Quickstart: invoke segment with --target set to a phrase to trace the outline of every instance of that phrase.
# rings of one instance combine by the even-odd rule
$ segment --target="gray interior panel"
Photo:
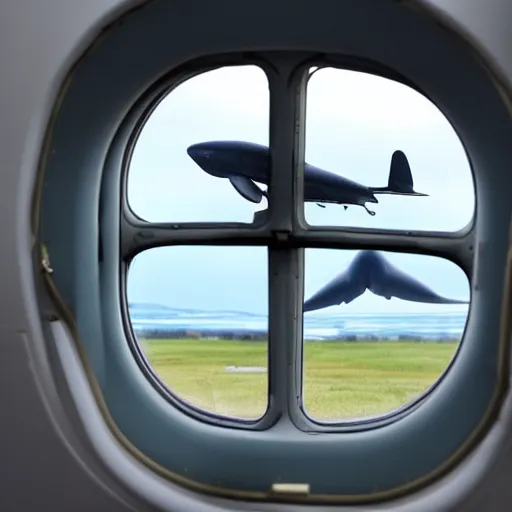
[[[75,67],[56,110],[45,167],[40,239],[48,245],[59,292],[76,317],[80,335],[110,411],[119,429],[141,452],[172,473],[226,493],[230,491],[268,492],[274,482],[310,483],[312,495],[341,495],[368,501],[384,492],[398,492],[436,472],[463,447],[481,423],[505,381],[499,364],[501,295],[494,290],[502,289],[512,204],[509,190],[499,186],[512,167],[512,120],[489,76],[463,44],[428,19],[391,0],[373,1],[325,0],[289,3],[261,0],[256,8],[231,0],[205,4],[192,0],[178,3],[158,0],[139,8],[113,25]],[[475,251],[485,250],[485,258],[478,258],[479,288],[472,287],[472,303],[461,351],[443,381],[415,411],[386,426],[347,433],[309,433],[298,428],[285,416],[267,429],[255,431],[213,425],[188,416],[170,405],[143,375],[127,343],[121,307],[120,244],[120,199],[122,158],[136,120],[137,102],[155,81],[192,59],[238,51],[242,47],[251,52],[298,50],[309,54],[334,53],[374,60],[406,76],[442,109],[461,137],[474,170],[478,209],[475,221]],[[102,261],[98,259],[100,238],[102,243]],[[276,61],[285,57],[275,54]]]

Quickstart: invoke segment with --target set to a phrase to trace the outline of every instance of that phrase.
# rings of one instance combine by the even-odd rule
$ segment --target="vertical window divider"
[[[303,249],[294,247],[291,243],[302,196],[297,186],[299,171],[297,156],[298,134],[300,109],[298,109],[297,95],[301,94],[294,79],[294,67],[284,58],[274,73],[269,73],[270,101],[270,143],[271,173],[269,181],[269,223],[274,238],[269,246],[269,404],[277,409],[286,420],[291,417],[298,406],[301,392],[302,360],[301,356],[302,334],[302,317]]]

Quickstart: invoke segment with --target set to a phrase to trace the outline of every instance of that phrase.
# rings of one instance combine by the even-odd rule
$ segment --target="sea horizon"
[[[304,315],[304,338],[314,340],[333,340],[338,338],[355,337],[396,338],[408,336],[418,338],[434,339],[439,338],[459,338],[463,333],[467,316],[467,309],[454,308],[437,312],[351,312],[335,311],[309,312]],[[268,315],[236,310],[187,308],[176,308],[153,303],[133,302],[128,305],[134,331],[140,335],[165,333],[170,335],[190,331],[202,336],[210,336],[230,334],[235,335],[265,335],[268,327]]]

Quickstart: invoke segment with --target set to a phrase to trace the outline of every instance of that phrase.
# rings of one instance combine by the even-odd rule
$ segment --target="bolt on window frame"
[[[472,220],[465,228],[456,232],[436,232],[336,226],[311,226],[305,221],[303,196],[307,87],[312,67],[323,68],[330,67],[364,72],[399,82],[425,94],[402,76],[375,63],[345,57],[324,55],[320,58],[297,52],[294,59],[288,54],[276,59],[273,51],[272,64],[266,61],[264,55],[235,55],[196,62],[193,69],[182,68],[158,83],[145,95],[145,113],[132,133],[124,159],[121,198],[121,292],[125,332],[131,349],[142,370],[159,392],[173,405],[189,416],[217,425],[240,429],[265,430],[275,424],[284,414],[300,429],[306,431],[335,432],[357,431],[380,427],[395,421],[419,407],[449,371],[463,346],[464,331],[455,355],[448,366],[435,382],[418,398],[388,413],[360,419],[332,422],[314,420],[306,413],[303,403],[303,336],[304,248],[345,249],[372,249],[437,256],[452,261],[464,271],[470,284],[473,265],[473,243],[477,210],[476,199]],[[185,402],[162,382],[145,357],[131,327],[126,294],[126,279],[130,263],[136,255],[151,248],[176,245],[219,246],[259,245],[268,248],[268,399],[266,412],[258,420],[248,420],[215,414]],[[268,209],[256,214],[252,224],[232,222],[148,222],[137,216],[129,207],[127,195],[127,177],[131,153],[144,124],[163,98],[172,93],[174,88],[197,75],[222,67],[256,65],[266,74],[269,86],[269,131],[270,169]]]

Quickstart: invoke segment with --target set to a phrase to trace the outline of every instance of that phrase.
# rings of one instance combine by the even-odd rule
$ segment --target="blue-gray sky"
[[[306,162],[370,186],[386,186],[391,156],[396,148],[405,151],[411,165],[416,191],[428,193],[429,197],[379,196],[379,204],[368,205],[378,214],[371,218],[363,208],[329,205],[323,210],[313,203],[305,206],[306,220],[312,224],[322,224],[444,231],[454,231],[470,223],[474,208],[474,191],[469,163],[457,134],[440,111],[425,97],[403,85],[362,73],[325,69],[313,74],[308,87],[306,138]],[[185,148],[194,143],[211,140],[244,140],[268,145],[269,98],[267,80],[262,71],[252,65],[209,72],[185,82],[168,95],[155,110],[144,127],[135,148],[129,171],[128,198],[134,212],[149,221],[252,221],[254,211],[265,208],[265,203],[255,206],[238,195],[229,182],[206,174],[188,156]],[[266,252],[265,248],[180,247],[154,249],[137,256],[129,276],[129,300],[155,302],[174,307],[213,309],[232,309],[267,313]],[[389,254],[391,261],[443,295],[459,298],[469,298],[469,287],[464,273],[451,262],[419,255]],[[356,251],[310,250],[306,252],[306,296],[313,293],[346,267]],[[393,299],[388,301],[367,292],[351,304],[328,308],[325,312],[430,311],[446,310],[448,306],[417,304]]]

